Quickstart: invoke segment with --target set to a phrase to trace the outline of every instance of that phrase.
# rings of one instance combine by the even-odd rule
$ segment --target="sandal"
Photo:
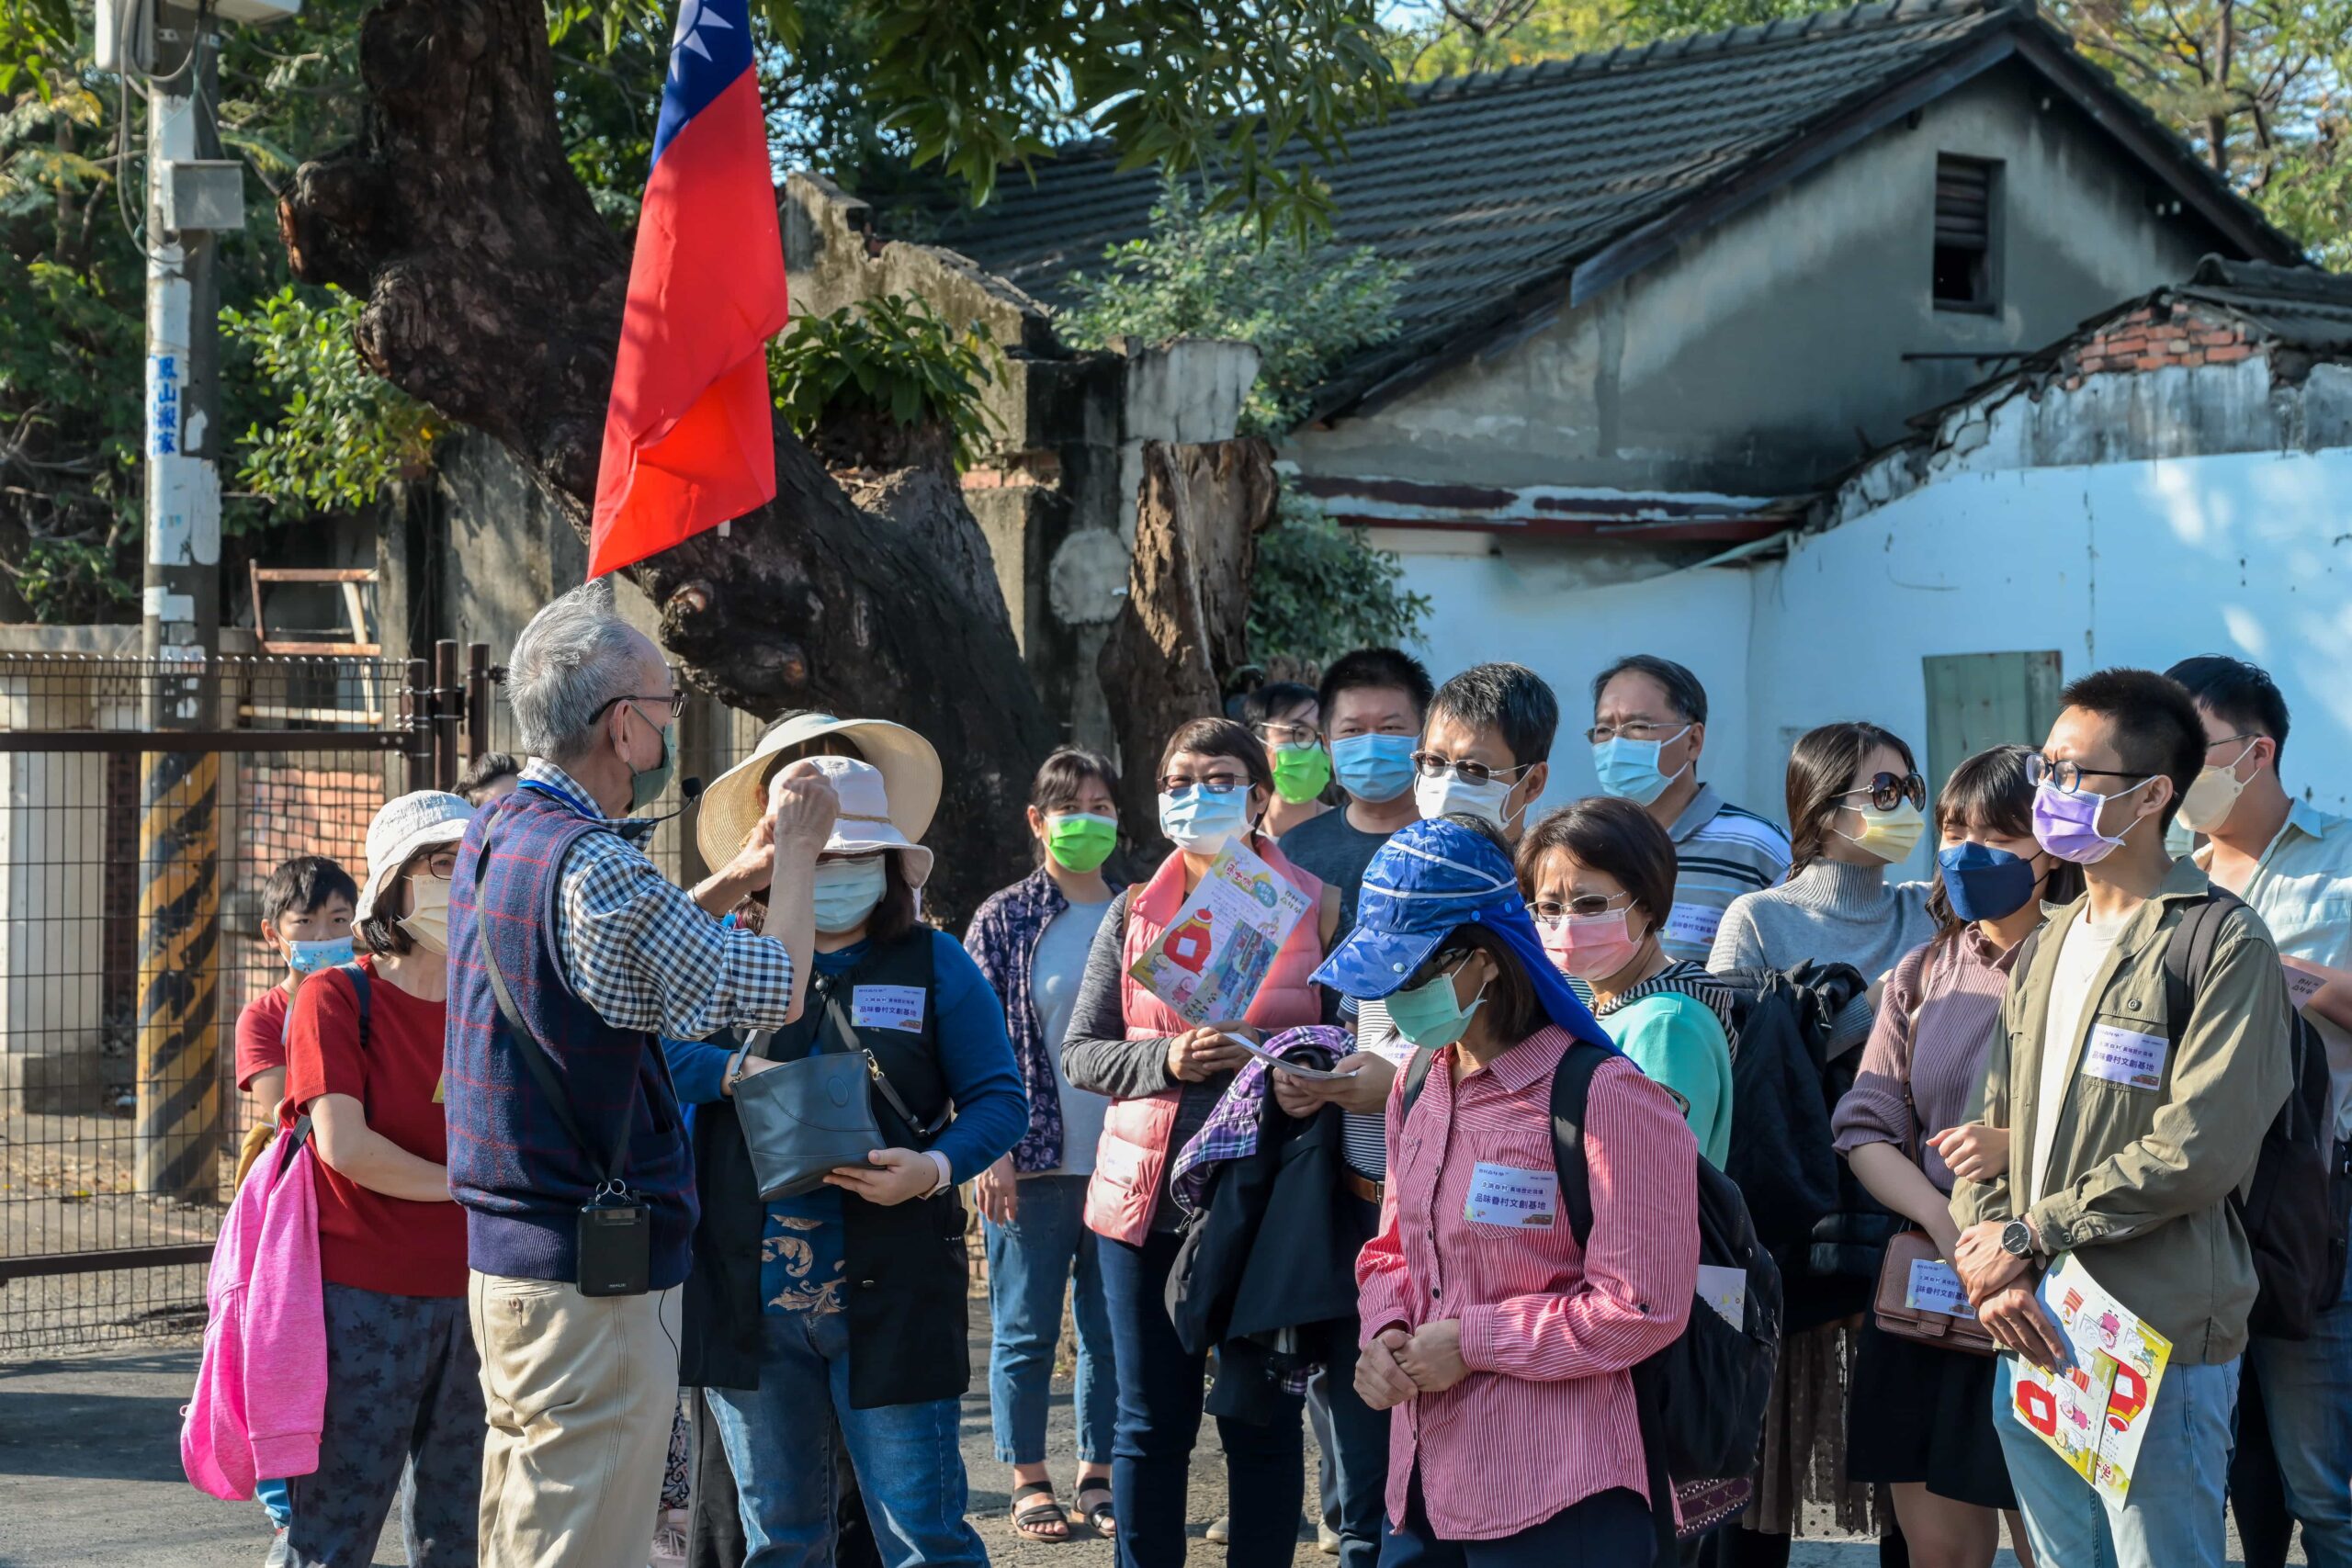
[[[1100,1536],[1109,1540],[1116,1536],[1116,1521],[1110,1485],[1106,1478],[1091,1477],[1081,1480],[1078,1487],[1075,1505],[1080,1517]],[[1087,1501],[1091,1495],[1101,1499],[1091,1505]]]
[[[1050,1482],[1032,1482],[1017,1486],[1012,1495],[1012,1524],[1016,1534],[1024,1540],[1046,1544],[1064,1544],[1070,1539],[1069,1516],[1054,1496]],[[1023,1498],[1035,1498],[1023,1507]]]

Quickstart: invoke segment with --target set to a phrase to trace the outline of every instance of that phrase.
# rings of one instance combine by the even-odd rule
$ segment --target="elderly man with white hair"
[[[691,1153],[658,1035],[699,1039],[726,1029],[780,1030],[799,1016],[813,943],[812,875],[837,812],[832,785],[806,762],[779,773],[752,841],[699,894],[720,909],[765,886],[771,914],[763,935],[725,924],[659,873],[639,846],[652,824],[631,818],[661,795],[672,773],[678,692],[656,645],[618,618],[605,583],[589,583],[540,611],[514,645],[507,687],[528,761],[516,791],[483,809],[466,830],[452,883],[446,1095],[451,1192],[466,1211],[470,1311],[490,1425],[481,1481],[481,1552],[501,1567],[639,1568],[648,1558],[676,1392],[678,1302],[697,1213]]]

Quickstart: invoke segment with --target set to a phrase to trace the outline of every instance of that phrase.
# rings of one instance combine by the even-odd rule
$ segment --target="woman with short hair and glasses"
[[[1261,827],[1267,837],[1277,839],[1329,809],[1323,799],[1332,777],[1330,758],[1323,744],[1319,699],[1314,688],[1294,682],[1271,682],[1251,691],[1241,705],[1241,720],[1265,747],[1275,794]]]
[[[1085,1202],[1086,1224],[1095,1233],[1120,1386],[1112,1464],[1120,1568],[1179,1568],[1185,1559],[1188,1470],[1204,1408],[1205,1357],[1186,1350],[1169,1317],[1165,1289],[1178,1250],[1180,1213],[1168,1190],[1173,1156],[1200,1131],[1248,1055],[1227,1036],[1236,1032],[1260,1037],[1321,1021],[1321,998],[1311,978],[1339,923],[1339,895],[1283,856],[1262,827],[1276,790],[1265,746],[1240,723],[1215,717],[1184,724],[1170,739],[1158,768],[1159,829],[1176,846],[1148,881],[1119,894],[1097,931],[1061,1048],[1063,1074],[1073,1087],[1111,1097]],[[1159,939],[1221,852],[1243,842],[1308,898],[1310,912],[1291,931],[1242,1018],[1195,1027],[1133,977],[1130,968]],[[1268,1400],[1281,1413],[1269,1422],[1220,1415],[1218,1431],[1227,1461],[1230,1506],[1228,1561],[1232,1568],[1285,1568],[1292,1560],[1304,1489],[1300,1397],[1272,1388]]]
[[[328,1386],[313,1470],[288,1480],[290,1519],[269,1560],[300,1568],[333,1568],[372,1560],[388,1511],[402,1495],[407,1562],[426,1566],[475,1562],[486,1416],[468,1303],[466,1215],[450,1198],[442,1088],[448,973],[447,908],[458,841],[476,811],[458,795],[422,791],[391,801],[377,813],[367,836],[369,869],[356,905],[362,958],[314,975],[299,989],[288,1016],[287,1106],[308,1118],[316,1154],[316,1204]]]
[[[1786,803],[1793,852],[1791,874],[1781,885],[1743,896],[1727,906],[1707,967],[1720,976],[1743,969],[1790,970],[1804,963],[1850,964],[1872,986],[1838,1013],[1826,1048],[1832,1063],[1862,1044],[1872,1027],[1877,982],[1936,931],[1928,882],[1888,883],[1886,869],[1908,858],[1926,830],[1926,788],[1907,744],[1872,723],[1843,722],[1816,728],[1798,739],[1786,773]],[[1844,1476],[1843,1391],[1853,1362],[1850,1331],[1840,1325],[1865,1306],[1871,1282],[1867,1277],[1791,1269],[1787,1281],[1786,1337],[1768,1416],[1757,1502],[1742,1521],[1744,1537],[1731,1561],[1786,1560],[1782,1538],[1793,1535],[1800,1501],[1833,1503],[1845,1528],[1858,1528],[1869,1515],[1867,1487],[1850,1488]],[[1878,1520],[1884,1537],[1900,1535],[1894,1520],[1881,1509]]]

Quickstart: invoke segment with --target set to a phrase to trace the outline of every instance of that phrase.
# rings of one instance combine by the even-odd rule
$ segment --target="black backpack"
[[[2346,1262],[2346,1228],[2332,1180],[2334,1161],[2333,1087],[2324,1044],[2301,1010],[2289,1005],[2287,1021],[2291,1090],[2263,1137],[2251,1182],[2243,1196],[2232,1194],[2251,1247],[2259,1291],[2248,1325],[2257,1335],[2290,1340],[2308,1339],[2318,1316],[2337,1301]],[[2164,959],[2167,1045],[2177,1048],[2211,962],[2214,946],[2228,916],[2243,901],[2217,885],[2179,920],[2167,940]],[[2028,937],[2012,972],[2022,975],[2033,959],[2046,924]]]
[[[1677,1531],[1676,1490],[1696,1500],[1720,1496],[1723,1484],[1753,1475],[1758,1462],[1763,1425],[1781,1336],[1781,1288],[1778,1266],[1759,1241],[1739,1188],[1702,1156],[1696,1156],[1701,1264],[1739,1269],[1746,1277],[1744,1324],[1736,1329],[1702,1298],[1693,1297],[1685,1328],[1674,1342],[1634,1367],[1632,1373],[1663,1562],[1671,1562]],[[1579,1040],[1564,1055],[1554,1077],[1551,1099],[1554,1151],[1562,1203],[1579,1247],[1587,1244],[1593,1222],[1589,1171],[1581,1142],[1591,1076],[1613,1053]],[[1409,1116],[1435,1060],[1435,1052],[1419,1048],[1405,1071],[1399,1124]],[[1742,1487],[1736,1506],[1690,1522],[1691,1532],[1718,1524],[1744,1505],[1748,1493]]]

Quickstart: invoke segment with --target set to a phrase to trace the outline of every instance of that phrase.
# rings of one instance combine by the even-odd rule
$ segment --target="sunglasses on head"
[[[1871,807],[1881,811],[1893,811],[1899,803],[1906,800],[1917,809],[1924,810],[1928,799],[1924,781],[1917,773],[1899,775],[1889,773],[1879,773],[1865,785],[1841,792],[1839,798],[1846,799],[1858,795],[1867,795]]]

